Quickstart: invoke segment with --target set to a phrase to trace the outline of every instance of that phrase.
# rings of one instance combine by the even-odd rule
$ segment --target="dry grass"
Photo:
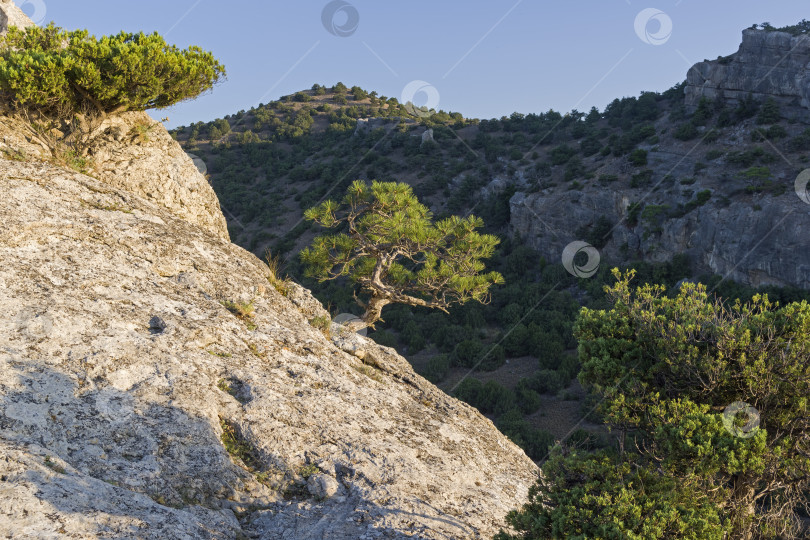
[[[269,273],[267,277],[268,281],[278,292],[284,296],[287,296],[291,282],[290,278],[287,276],[281,277],[282,273],[282,263],[280,255],[272,256],[268,249],[265,256],[265,261],[268,267]]]
[[[244,322],[249,330],[254,330],[258,327],[252,320],[255,313],[255,307],[252,301],[247,303],[225,300],[220,302],[224,307],[238,318]]]
[[[327,339],[331,339],[331,318],[327,316],[319,316],[313,318],[309,320],[310,325],[317,329],[321,331]]]

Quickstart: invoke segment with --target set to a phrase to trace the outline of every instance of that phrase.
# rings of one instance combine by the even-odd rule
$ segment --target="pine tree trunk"
[[[373,328],[374,323],[381,320],[381,312],[383,308],[391,302],[385,298],[376,296],[372,296],[368,302],[364,313],[362,317],[363,321],[369,326]]]
[[[732,511],[736,514],[735,519],[736,523],[733,538],[741,540],[752,540],[754,535],[751,529],[750,517],[756,512],[756,506],[754,500],[755,491],[746,480],[746,476],[738,476],[734,482],[734,494]]]

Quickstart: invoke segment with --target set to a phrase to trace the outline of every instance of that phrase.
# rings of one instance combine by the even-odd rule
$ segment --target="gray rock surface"
[[[226,222],[213,189],[189,156],[169,134],[162,123],[155,121],[144,112],[129,112],[109,118],[97,131],[90,154],[97,176],[109,184],[147,198],[168,209],[175,215],[191,223],[198,225],[224,239],[229,240]]]
[[[661,193],[646,194],[641,190],[616,191],[607,189],[595,189],[584,192],[568,191],[550,194],[517,192],[510,200],[512,229],[550,261],[560,262],[564,247],[574,240],[582,240],[577,232],[580,228],[593,225],[600,216],[606,216],[616,226],[608,243],[600,252],[602,263],[615,265],[629,258],[658,262],[670,261],[675,254],[687,253],[696,273],[709,272],[752,286],[776,285],[810,288],[810,242],[806,236],[810,226],[810,207],[791,191],[777,197],[762,197],[756,201],[760,209],[755,208],[749,197],[741,197],[724,207],[714,199],[680,218],[667,219],[659,229],[641,219],[635,226],[628,226],[627,216],[630,203],[646,195],[645,204],[673,204],[670,196]]]
[[[414,373],[405,358],[358,335],[334,335],[335,342],[307,321],[320,311],[304,289],[294,286],[283,295],[268,280],[268,269],[255,256],[228,242],[222,234],[182,211],[183,190],[173,192],[177,205],[149,195],[148,168],[117,183],[102,175],[97,180],[41,161],[0,161],[0,366],[0,537],[181,538],[343,539],[376,538],[488,538],[502,526],[505,512],[521,505],[538,472],[536,465],[476,410],[448,396]],[[253,303],[254,314],[241,319],[222,306],[223,301]],[[220,438],[230,433],[242,447],[241,457],[229,454]],[[309,484],[301,472],[318,468]],[[170,173],[154,169],[155,179]],[[137,153],[118,140],[124,152]]]
[[[787,110],[804,119],[810,118],[810,52],[810,39],[807,35],[796,36],[783,32],[748,29],[742,31],[742,42],[738,51],[722,60],[703,61],[696,64],[688,71],[685,92],[687,108],[694,109],[702,96],[714,100],[721,98],[734,102],[745,97],[751,92],[759,101],[771,96]]]
[[[317,499],[323,499],[334,496],[338,492],[340,485],[334,477],[326,474],[316,474],[308,478],[308,491]]]
[[[14,0],[0,0],[0,35],[5,34],[9,26],[15,26],[19,28],[23,28],[34,25],[34,24],[27,15],[15,4]]]

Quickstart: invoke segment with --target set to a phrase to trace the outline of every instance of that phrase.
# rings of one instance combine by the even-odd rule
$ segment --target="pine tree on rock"
[[[307,268],[307,274],[322,281],[344,277],[351,278],[369,298],[365,303],[359,301],[365,310],[361,320],[371,328],[381,317],[382,310],[387,304],[396,303],[439,309],[446,312],[451,305],[473,300],[486,303],[491,285],[503,283],[503,277],[497,272],[484,273],[485,265],[481,260],[491,256],[499,242],[496,236],[475,232],[484,224],[480,218],[473,216],[463,218],[454,216],[434,223],[429,209],[419,202],[408,184],[374,181],[371,185],[359,180],[351,185],[341,203],[329,200],[306,211],[305,218],[328,228],[342,227],[342,232],[318,236],[300,255]]]

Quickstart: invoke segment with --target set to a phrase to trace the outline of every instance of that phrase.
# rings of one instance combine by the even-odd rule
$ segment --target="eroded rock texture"
[[[742,42],[737,52],[722,59],[697,63],[688,71],[685,92],[687,108],[694,109],[702,97],[714,100],[721,98],[733,103],[750,95],[763,102],[768,97],[774,98],[785,110],[805,120],[810,118],[810,39],[807,35],[793,36],[789,33],[751,29],[745,29],[742,34]]]
[[[408,363],[393,351],[333,326],[331,339],[308,322],[326,313],[307,292],[294,284],[272,285],[265,265],[251,254],[227,241],[217,228],[197,222],[159,198],[147,198],[107,179],[97,179],[38,161],[0,161],[0,483],[0,536],[28,537],[183,538],[345,539],[374,538],[487,538],[497,531],[506,512],[521,505],[539,469],[476,410],[451,398],[414,373]],[[252,304],[253,315],[232,313],[222,303]],[[236,456],[225,450],[222,433],[234,435]]]

